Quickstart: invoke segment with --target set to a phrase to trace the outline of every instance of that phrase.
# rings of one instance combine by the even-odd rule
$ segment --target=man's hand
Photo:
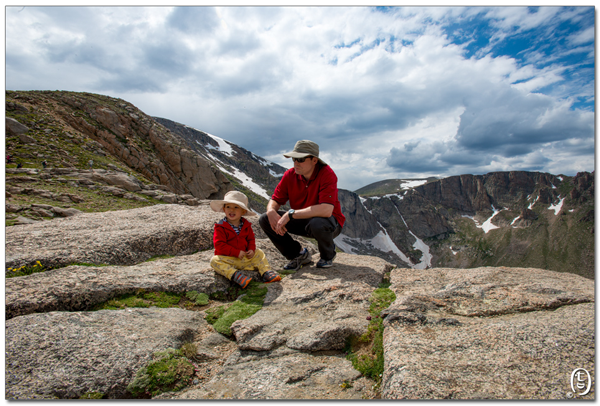
[[[267,211],[267,214],[271,228],[279,234],[278,230],[277,232],[278,227],[278,223],[281,218],[280,214],[275,210],[271,210],[273,211]]]
[[[274,229],[275,232],[280,235],[284,235],[287,232],[286,225],[290,220],[289,218],[289,214],[287,212],[282,216],[280,217]]]
[[[270,200],[267,206],[267,214],[271,228],[275,232],[280,235],[284,235],[287,231],[285,225],[289,220],[289,218],[282,223],[282,218],[287,216],[287,214],[283,216],[283,217],[279,215],[278,211],[281,206],[280,204],[273,200]]]

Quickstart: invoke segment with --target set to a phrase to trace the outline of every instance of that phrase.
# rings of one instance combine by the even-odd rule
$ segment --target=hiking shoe
[[[243,288],[246,288],[248,285],[252,280],[253,279],[249,277],[244,275],[240,272],[236,271],[232,277],[231,281],[232,280]]]
[[[263,281],[265,283],[269,283],[279,281],[281,280],[281,276],[275,272],[271,270],[269,270],[262,275]]]
[[[333,261],[335,259],[336,253],[334,253],[334,257],[333,258],[329,260],[325,260],[321,258],[317,263],[317,268],[327,268],[332,267]]]
[[[307,248],[303,248],[299,256],[290,261],[287,265],[283,266],[285,270],[298,270],[304,265],[310,262],[311,262],[311,258]]]

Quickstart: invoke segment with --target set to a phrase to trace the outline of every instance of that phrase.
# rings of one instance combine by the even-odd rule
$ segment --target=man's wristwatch
[[[290,209],[289,211],[288,209],[288,216],[291,221],[293,219],[293,215],[295,212],[295,210],[294,209]]]

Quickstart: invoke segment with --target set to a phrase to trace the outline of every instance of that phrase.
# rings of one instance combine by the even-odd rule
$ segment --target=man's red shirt
[[[323,203],[334,205],[333,215],[336,219],[339,225],[343,227],[345,220],[338,197],[337,177],[329,165],[325,166],[317,164],[311,177],[308,181],[302,175],[298,175],[293,168],[286,171],[272,195],[272,199],[282,206],[288,202],[292,209],[297,210]]]

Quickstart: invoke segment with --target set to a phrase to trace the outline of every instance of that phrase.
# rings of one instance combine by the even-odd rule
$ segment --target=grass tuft
[[[7,268],[6,278],[30,275],[34,273],[38,273],[46,271],[46,268],[42,265],[40,261],[36,261],[35,265],[24,265],[18,268]]]
[[[374,290],[370,298],[370,305],[369,312],[372,317],[366,332],[360,336],[352,336],[347,341],[345,351],[348,354],[346,358],[352,362],[353,367],[367,377],[375,381],[378,386],[381,382],[384,366],[383,341],[383,320],[379,317],[382,311],[388,307],[396,298],[394,292],[389,289],[389,282],[384,282],[379,288]]]

